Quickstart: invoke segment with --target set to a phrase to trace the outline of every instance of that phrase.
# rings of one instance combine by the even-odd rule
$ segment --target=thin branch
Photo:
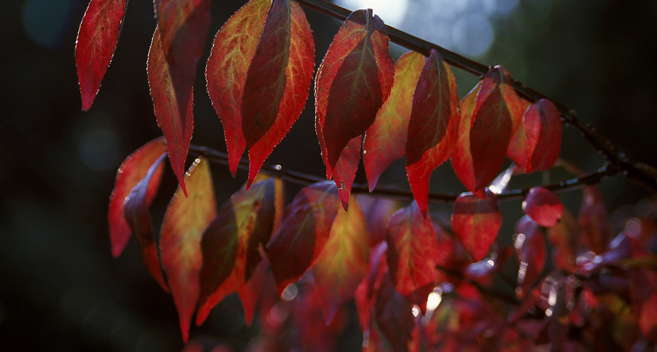
[[[580,177],[543,186],[547,189],[555,193],[563,193],[600,183],[605,178],[617,174],[617,170],[604,167],[596,171],[586,174]],[[321,181],[326,179],[315,176],[299,172],[289,170],[285,170],[279,165],[268,165],[266,164],[262,166],[261,171],[281,178],[287,181],[306,186]],[[413,194],[409,191],[380,188],[376,188],[370,193],[368,186],[361,184],[354,184],[352,187],[352,194],[367,194],[410,202],[414,200]],[[190,153],[206,157],[212,162],[228,165],[228,155],[224,153],[208,147],[195,145],[191,144],[189,149]],[[531,188],[524,188],[522,189],[507,190],[497,195],[498,201],[522,200]],[[429,193],[429,203],[434,204],[446,204],[453,203],[460,194],[456,193]],[[249,165],[248,160],[241,158],[237,168],[248,170]]]
[[[653,192],[657,192],[657,170],[646,164],[632,162],[622,153],[617,150],[610,141],[596,130],[592,125],[580,122],[574,110],[569,110],[565,105],[554,100],[517,80],[513,80],[513,86],[519,95],[533,102],[543,98],[551,100],[557,107],[564,123],[569,123],[579,130],[586,141],[595,151],[605,156],[609,164],[607,168],[614,169],[617,173],[621,173],[628,179],[648,189]],[[431,49],[435,50],[450,64],[473,74],[481,76],[485,75],[491,67],[469,59],[449,50],[427,41],[421,39],[390,26],[386,26],[391,41],[428,57]],[[296,0],[303,6],[343,21],[350,15],[351,11],[323,0]]]

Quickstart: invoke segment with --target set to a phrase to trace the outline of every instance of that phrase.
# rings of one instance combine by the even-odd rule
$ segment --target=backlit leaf
[[[364,215],[353,197],[349,211],[339,209],[331,227],[329,238],[311,270],[316,287],[315,291],[327,325],[332,321],[339,307],[353,296],[355,289],[368,272],[369,262],[369,238]]]
[[[253,185],[248,191],[243,188],[234,194],[220,209],[218,215],[205,230],[201,243],[201,248],[203,256],[203,265],[200,272],[200,283],[199,306],[197,317],[197,325],[201,324],[207,317],[213,307],[229,294],[241,288],[248,281],[261,259],[258,249],[267,245],[275,225],[277,196],[282,197],[282,191],[283,183],[281,179],[269,178]]]
[[[553,227],[563,214],[563,206],[558,197],[548,190],[542,187],[537,186],[530,189],[522,204],[523,211],[533,219],[538,224],[545,227]]]
[[[526,134],[524,125],[526,120],[523,114],[522,122],[519,125],[516,131],[512,137],[510,141],[509,145],[507,149],[507,157],[515,162],[518,167],[524,171],[527,161],[529,153],[529,145]],[[527,101],[523,100],[521,101],[524,103],[525,113],[526,113],[527,108],[532,104]]]
[[[451,157],[451,162],[454,170],[458,178],[467,189],[483,199],[485,197],[483,190],[475,192],[475,176],[470,146],[470,130],[472,123],[472,114],[474,110],[477,96],[482,84],[480,81],[460,102],[460,119],[458,133],[458,138]]]
[[[84,15],[77,35],[75,52],[77,71],[82,100],[82,108],[85,112],[90,108],[100,87],[102,79],[113,56],[119,37],[127,5],[127,0],[91,0]]]
[[[392,351],[410,351],[409,344],[412,339],[412,333],[415,327],[415,320],[412,313],[412,304],[396,290],[389,275],[384,275],[376,297],[374,322],[387,341],[385,341]]]
[[[545,266],[546,251],[544,235],[538,224],[531,219],[527,214],[519,219],[516,225],[514,239],[515,252],[520,264],[518,275],[518,283],[524,296],[530,286],[542,273]]]
[[[249,70],[245,88],[243,108],[243,130],[249,149],[250,168],[249,173],[249,186],[273,149],[283,138],[298,118],[305,106],[314,69],[314,40],[310,28],[303,11],[297,2],[292,0],[276,0],[273,4],[257,49]],[[288,55],[287,63],[282,72],[272,70],[271,65],[278,66],[274,59],[279,56],[278,50],[286,46],[274,47],[283,38],[288,46],[287,52],[279,55]],[[288,35],[284,38],[277,37],[284,31],[280,18],[287,16]],[[289,7],[289,15],[280,15],[284,8]],[[261,115],[267,122],[258,122]],[[272,36],[278,38],[273,41]]]
[[[243,306],[245,318],[245,325],[250,326],[252,321],[256,306],[260,296],[265,280],[270,269],[269,262],[265,256],[260,262],[246,284],[237,291]]]
[[[186,174],[186,180],[189,192],[186,198],[179,187],[174,195],[166,211],[160,234],[160,250],[163,269],[166,274],[173,299],[178,311],[183,340],[187,342],[191,318],[195,308],[199,294],[199,275],[202,265],[201,241],[203,232],[217,215],[212,178],[210,172],[209,162],[202,158],[197,158]]]
[[[118,169],[114,189],[110,198],[108,217],[109,231],[113,257],[118,257],[124,249],[131,235],[131,231],[127,223],[124,218],[124,203],[125,199],[136,184],[140,182],[146,175],[149,169],[158,159],[162,154],[166,152],[166,147],[163,138],[158,138],[146,144],[130,155],[125,160]],[[151,203],[157,192],[161,178],[162,172],[162,167],[159,167],[157,172],[153,176],[147,192],[146,199],[147,207]]]
[[[413,96],[425,59],[421,54],[411,51],[401,56],[395,66],[394,82],[389,96],[379,111],[373,124],[367,131],[364,142],[363,160],[370,191],[374,189],[380,176],[392,162],[402,157],[405,153],[408,125],[411,114]]]
[[[638,320],[638,324],[642,334],[653,343],[657,343],[657,315],[654,313],[657,312],[657,293],[653,292],[651,296],[647,301],[642,304],[640,314]]]
[[[565,270],[573,273],[576,269],[576,260],[579,250],[580,245],[577,225],[573,217],[568,210],[564,209],[564,212],[559,222],[554,226],[547,230],[548,238],[552,248],[553,261],[558,269]]]
[[[319,68],[315,82],[316,129],[322,150],[323,159],[327,167],[327,174],[331,174],[343,150],[352,139],[364,133],[373,123],[378,111],[390,93],[394,77],[394,64],[388,53],[389,40],[383,23],[379,17],[372,15],[372,9],[355,11],[346,20],[334,38]]]
[[[447,160],[450,156],[456,140],[459,125],[458,98],[454,76],[450,67],[434,49],[432,51],[423,68],[414,93],[412,111],[408,127],[408,134],[406,148],[407,165],[406,169],[413,194],[422,215],[426,217],[428,203],[429,179],[433,170]]]
[[[250,63],[254,56],[258,42],[263,30],[267,14],[271,4],[271,0],[251,0],[231,16],[215,36],[210,56],[208,60],[205,73],[207,82],[207,90],[213,105],[223,125],[229,158],[229,165],[231,172],[235,177],[237,166],[246,146],[246,142],[242,130],[242,121],[241,114],[244,88]]]
[[[153,198],[157,189],[150,189],[152,184],[159,184],[162,172],[163,166],[162,162],[167,154],[162,154],[150,168],[142,180],[134,186],[124,203],[124,216],[125,220],[134,234],[144,263],[148,271],[151,275],[166,292],[170,292],[163,276],[157,251],[150,215],[148,209],[149,205],[148,198]],[[156,180],[151,183],[152,176],[156,176]]]
[[[159,125],[163,132],[167,142],[167,147],[172,168],[185,194],[186,194],[186,187],[184,179],[184,169],[193,129],[193,107],[191,95],[187,105],[185,116],[180,115],[176,95],[173,89],[169,65],[164,55],[159,27],[157,27],[153,35],[148,57],[148,80],[156,117]]]
[[[550,100],[545,99],[541,99],[530,106],[526,111],[523,117],[523,128],[527,141],[528,150],[527,151],[526,172],[539,171],[548,169],[554,165],[559,156],[561,146],[562,126],[559,113],[556,107]]]
[[[433,225],[430,218],[424,218],[415,202],[397,211],[390,219],[387,226],[386,242],[388,242],[387,261],[392,281],[397,291],[406,297],[417,289],[435,280],[437,275],[435,267],[439,259],[438,241],[433,229]]]
[[[171,89],[174,93],[175,99],[178,103],[178,116],[185,115],[192,99],[192,88],[195,80],[197,64],[203,52],[204,45],[210,23],[210,0],[154,0],[155,11],[161,36],[162,50],[167,63],[171,82]]]
[[[360,153],[362,142],[362,136],[357,136],[349,142],[343,151],[335,166],[333,177],[337,187],[342,205],[345,210],[348,210],[349,201],[353,182],[357,171],[360,160]]]
[[[387,275],[388,270],[386,260],[387,242],[381,242],[371,248],[369,262],[369,270],[366,276],[357,287],[354,293],[354,297],[358,315],[360,326],[364,336],[364,345],[368,342],[368,338],[371,328],[371,318],[374,311],[374,306],[380,285],[384,274]]]
[[[607,219],[607,211],[602,194],[597,186],[588,186],[583,189],[583,198],[578,217],[577,222],[581,229],[583,242],[590,249],[597,254],[603,253],[607,249],[609,242],[612,238]]]
[[[502,216],[498,208],[496,196],[486,188],[485,193],[485,199],[483,200],[473,195],[465,194],[460,195],[455,202],[451,220],[452,228],[464,247],[476,261],[480,261],[485,255],[494,241],[501,226]]]
[[[277,290],[280,295],[287,285],[299,279],[313,264],[321,252],[329,236],[331,227],[339,207],[339,197],[337,187],[330,181],[324,181],[303,188],[296,196],[291,204],[287,206],[282,223],[278,230],[273,236],[267,247],[267,254],[277,285]]]

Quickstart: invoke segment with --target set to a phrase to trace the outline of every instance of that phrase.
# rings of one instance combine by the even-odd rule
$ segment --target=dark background
[[[82,113],[75,67],[74,50],[76,32],[87,4],[85,0],[4,1],[0,13],[0,208],[0,350],[95,351],[177,351],[182,345],[173,302],[146,273],[135,245],[130,243],[121,258],[111,258],[106,215],[116,170],[125,156],[161,133],[155,122],[146,78],[145,63],[154,24],[151,0],[130,1],[121,39],[98,96],[90,112]],[[497,32],[490,52],[477,60],[489,64],[502,64],[517,78],[576,110],[583,121],[592,123],[632,159],[656,165],[657,99],[657,3],[651,0],[633,1],[539,1],[521,0],[513,16],[492,21]],[[285,168],[320,175],[324,173],[313,126],[311,103],[267,163],[281,163]],[[257,331],[243,327],[240,304],[233,296],[218,307],[202,328],[193,328],[191,336],[210,344],[227,341],[241,349]],[[225,150],[222,127],[205,93],[201,64],[196,89],[194,143]],[[561,157],[590,172],[601,166],[604,161],[591,150],[571,127],[565,133]],[[636,203],[649,194],[618,176],[605,181],[601,187],[610,210]],[[322,15],[306,11],[316,39],[318,63],[341,23]],[[213,167],[218,202],[222,203],[245,182],[246,173],[242,170],[234,180],[222,164]],[[245,1],[212,1],[212,22],[206,52],[216,31]],[[457,192],[463,190],[447,164],[434,173],[431,190]],[[156,228],[176,184],[169,171],[152,211]],[[385,173],[380,184],[408,188],[401,160]],[[514,219],[520,214],[518,201],[502,206],[508,214],[500,236],[509,239]],[[461,95],[475,85],[476,77],[456,72]],[[581,192],[560,196],[571,210],[576,211]],[[361,344],[353,333],[346,344],[356,350]],[[288,197],[300,188],[289,184]]]

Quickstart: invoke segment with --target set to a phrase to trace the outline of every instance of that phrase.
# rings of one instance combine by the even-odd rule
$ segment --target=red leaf
[[[362,143],[362,136],[357,136],[356,138],[352,139],[343,151],[335,166],[333,177],[337,187],[342,205],[345,210],[348,210],[349,201],[352,185],[356,174],[360,159],[360,151]]]
[[[277,290],[280,296],[287,285],[299,279],[317,259],[329,237],[330,229],[338,210],[338,190],[331,181],[324,181],[305,187],[299,192],[290,205],[286,208],[284,218],[278,230],[273,236],[267,247],[267,253],[277,285]]]
[[[554,165],[559,156],[561,145],[562,126],[559,113],[556,107],[550,100],[545,99],[541,99],[533,104],[527,109],[523,118],[523,127],[527,141],[527,151],[526,172],[539,171],[548,169]]]
[[[243,188],[234,194],[221,208],[218,215],[205,230],[201,242],[201,248],[203,256],[203,264],[200,274],[200,283],[199,306],[196,322],[198,326],[206,319],[213,307],[229,294],[241,288],[249,279],[261,259],[259,251],[260,246],[264,247],[268,242],[274,228],[276,213],[277,196],[282,197],[283,180],[274,178],[270,178],[256,183],[248,191]]]
[[[515,250],[520,266],[518,274],[518,283],[521,289],[520,294],[525,295],[527,290],[534,281],[539,278],[542,273],[545,266],[546,252],[545,242],[543,233],[539,226],[530,217],[526,215],[517,222],[515,230],[514,243]]]
[[[210,23],[210,0],[154,0],[155,11],[158,22],[158,27],[161,33],[162,50],[168,64],[168,68],[175,99],[178,103],[178,115],[183,117],[187,112],[187,106],[191,105],[192,97],[192,89],[195,80],[197,63],[202,55],[205,41]]]
[[[249,147],[250,168],[248,186],[252,182],[262,165],[273,149],[283,138],[298,118],[305,106],[313,73],[315,48],[312,33],[303,11],[296,1],[286,0],[277,0],[272,7],[262,36],[249,70],[245,88],[243,108],[243,122],[244,134]],[[289,35],[285,38],[288,45],[287,55],[289,55],[284,71],[276,73],[278,77],[269,77],[273,75],[270,65],[277,65],[268,62],[275,54],[272,46],[275,41],[270,41],[270,36],[278,35],[285,30],[279,30],[280,24],[276,18],[271,20],[273,28],[269,28],[268,24],[275,11],[280,12],[281,3],[289,3]],[[268,105],[261,108],[270,112],[264,114],[270,116],[265,118],[267,122],[262,125],[267,127],[256,128],[260,112],[253,110],[262,105]],[[280,83],[277,92],[270,92],[264,88],[272,86],[275,79],[284,80],[284,92]],[[280,95],[280,99],[273,100],[270,95]],[[251,77],[251,73],[257,69],[261,69]],[[273,116],[273,110],[277,110],[277,115]],[[260,95],[252,93],[260,91]],[[263,81],[262,76],[268,77]],[[278,101],[280,105],[275,106]],[[272,81],[272,85],[267,84]]]
[[[519,125],[511,140],[507,149],[507,157],[514,161],[516,165],[520,168],[524,170],[526,165],[529,152],[529,147],[526,133],[524,124],[526,120],[523,115],[522,121]],[[532,104],[525,100],[520,100],[522,101],[525,112],[525,114],[527,109]]]
[[[611,235],[607,220],[607,211],[602,194],[596,186],[588,186],[583,189],[583,200],[580,208],[577,222],[581,229],[583,242],[590,249],[597,254],[605,252],[611,239]]]
[[[124,203],[125,199],[136,184],[140,182],[146,175],[149,169],[167,149],[162,138],[158,138],[146,144],[128,156],[118,169],[114,189],[110,198],[108,217],[109,229],[112,251],[112,255],[116,258],[122,253],[131,235],[131,230],[124,218]],[[147,205],[150,205],[157,192],[161,178],[161,167],[156,174],[149,186],[146,198]]]
[[[150,91],[153,100],[155,115],[167,141],[167,147],[172,168],[185,195],[187,194],[184,178],[184,167],[193,130],[193,113],[192,98],[188,100],[185,118],[180,115],[176,95],[173,89],[169,65],[165,58],[159,28],[158,26],[153,35],[148,57],[148,76]]]
[[[210,56],[208,60],[205,73],[207,82],[207,90],[213,105],[223,125],[229,158],[229,167],[234,177],[238,164],[246,146],[246,141],[243,135],[241,113],[244,88],[250,63],[255,54],[258,40],[262,34],[267,14],[271,4],[271,0],[251,0],[233,15],[228,20],[216,34]]]
[[[346,20],[334,38],[318,70],[315,87],[316,128],[324,160],[327,167],[327,174],[331,174],[343,150],[352,139],[364,133],[373,123],[377,113],[388,96],[394,79],[394,64],[388,53],[389,40],[383,23],[379,17],[372,15],[372,9],[355,11]]]
[[[371,196],[366,194],[358,194],[356,197],[360,207],[364,214],[367,221],[367,225],[370,241],[370,246],[371,248],[385,239],[386,225],[388,220],[393,213],[400,208],[399,202],[388,198]]]
[[[547,230],[548,240],[553,248],[553,258],[556,268],[570,272],[574,272],[576,269],[576,260],[580,245],[578,240],[579,236],[577,230],[577,226],[573,217],[568,211],[564,209],[564,212],[559,222],[554,226]]]
[[[389,96],[379,111],[373,124],[367,131],[364,143],[363,160],[370,191],[374,189],[380,176],[392,162],[404,156],[405,152],[408,124],[410,119],[414,92],[425,60],[421,54],[411,51],[401,56],[395,66],[394,82]]]
[[[387,226],[386,242],[388,242],[387,261],[392,281],[398,292],[405,296],[410,294],[417,289],[435,280],[437,275],[435,267],[439,259],[439,251],[437,239],[433,229],[433,225],[430,218],[424,218],[416,204],[412,204],[397,211],[390,219]]]
[[[533,219],[538,224],[545,227],[553,227],[561,217],[563,213],[563,206],[558,197],[548,190],[542,187],[537,186],[530,189],[525,199],[522,204],[523,211]]]
[[[397,352],[409,351],[409,344],[412,339],[412,333],[415,327],[415,320],[412,313],[412,305],[400,293],[395,290],[389,275],[384,275],[376,300],[374,321],[377,327],[383,334],[388,341],[387,345],[391,346],[391,350]]]
[[[501,226],[502,216],[498,209],[496,196],[486,188],[485,193],[486,199],[482,200],[473,195],[463,194],[459,196],[455,202],[451,222],[454,232],[465,248],[476,261],[480,261],[485,255],[494,241]]]
[[[654,313],[657,312],[657,294],[653,293],[650,298],[642,305],[638,320],[638,324],[642,334],[653,343],[657,343],[657,315]]]
[[[470,130],[472,123],[472,114],[474,110],[477,96],[481,88],[482,83],[480,82],[460,101],[460,119],[458,133],[458,138],[451,157],[451,162],[454,170],[457,176],[464,186],[480,198],[485,198],[483,190],[475,191],[475,176],[470,146]]]
[[[454,76],[449,66],[433,48],[424,66],[416,87],[413,99],[413,106],[408,128],[408,134],[406,147],[407,163],[406,168],[412,191],[422,215],[426,217],[428,203],[429,179],[433,170],[447,160],[450,156],[456,140],[459,125],[458,98]]]
[[[371,248],[369,263],[369,270],[366,277],[363,279],[354,292],[354,297],[358,315],[360,326],[364,336],[364,346],[367,342],[371,327],[371,319],[377,294],[384,274],[387,274],[388,270],[385,257],[387,246],[387,242],[382,242]]]
[[[355,289],[368,272],[369,262],[369,237],[364,216],[354,199],[348,212],[339,208],[331,228],[329,237],[322,251],[311,269],[316,287],[315,291],[327,325],[331,323],[339,307],[353,296]]]
[[[80,86],[82,102],[82,108],[85,112],[90,108],[97,94],[103,77],[112,59],[118,41],[127,4],[127,0],[91,0],[84,15],[77,35],[75,53],[78,78]]]
[[[507,149],[511,139],[519,124],[521,113],[517,113],[521,108],[521,102],[510,84],[511,80],[506,70],[500,66],[495,66],[486,76],[482,82],[481,88],[477,96],[473,112],[471,125],[469,130],[470,148],[474,172],[474,191],[482,189],[488,185],[496,176],[505,159]]]
[[[200,157],[192,165],[186,175],[186,181],[189,188],[189,193],[187,197],[183,196],[181,188],[176,191],[166,211],[161,230],[160,239],[160,246],[162,265],[167,276],[174,302],[178,311],[183,340],[187,342],[191,318],[197,303],[199,292],[199,274],[202,264],[201,239],[204,231],[215,217],[217,213],[215,202],[213,184],[208,161]]]
[[[149,203],[148,198],[152,199],[156,195],[157,188],[153,189],[152,184],[158,185],[160,181],[163,169],[162,161],[167,154],[162,154],[150,168],[142,180],[134,186],[124,203],[124,216],[125,220],[133,232],[146,268],[151,275],[166,292],[170,292],[168,288],[161,271],[150,215],[148,211]],[[151,180],[154,175],[156,179],[152,183]]]
[[[265,280],[270,269],[270,266],[268,261],[265,256],[260,262],[246,284],[237,291],[243,306],[245,318],[245,322],[247,326],[251,325],[256,305],[259,299]]]

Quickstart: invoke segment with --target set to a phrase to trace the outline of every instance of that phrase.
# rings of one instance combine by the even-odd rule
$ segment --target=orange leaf
[[[164,54],[159,27],[157,27],[153,35],[148,57],[148,80],[156,117],[159,125],[163,132],[166,139],[172,168],[185,194],[186,190],[184,175],[184,167],[193,130],[193,119],[192,98],[188,100],[186,112],[184,117],[179,113],[178,100],[173,88],[169,65]]]
[[[498,208],[496,196],[490,190],[485,189],[485,201],[473,195],[465,194],[461,194],[455,202],[451,222],[454,232],[465,248],[476,261],[480,261],[485,255],[494,241],[501,226],[502,220],[502,216]]]
[[[112,254],[116,258],[122,253],[131,235],[131,231],[124,217],[124,205],[125,199],[133,188],[145,177],[151,167],[166,150],[166,146],[162,138],[158,138],[144,145],[127,157],[118,169],[114,189],[110,197],[108,220]],[[158,168],[160,171],[155,173],[151,183],[149,185],[146,197],[146,201],[147,207],[151,203],[157,192],[161,178],[162,169]]]
[[[199,294],[199,274],[202,264],[201,238],[204,231],[215,217],[217,213],[215,202],[213,184],[208,161],[202,158],[197,158],[186,174],[186,181],[189,188],[189,192],[187,197],[182,196],[182,188],[178,188],[166,211],[161,230],[160,239],[160,246],[162,265],[167,276],[174,302],[178,311],[181,330],[185,343],[188,338],[191,317],[195,309]]]
[[[205,231],[201,243],[201,248],[203,255],[203,266],[200,272],[200,284],[199,307],[196,321],[199,326],[207,317],[213,307],[229,294],[239,289],[248,281],[261,259],[258,249],[265,246],[269,240],[275,225],[277,213],[277,197],[283,197],[282,191],[283,183],[281,179],[269,178],[255,184],[248,191],[244,188],[235,193],[220,209],[218,215],[212,222]]]
[[[408,124],[410,119],[414,92],[425,60],[421,54],[411,51],[401,56],[395,66],[394,82],[389,96],[379,111],[373,124],[367,131],[364,143],[363,158],[370,191],[374,189],[380,176],[392,162],[402,157],[405,153]]]
[[[76,44],[75,52],[77,71],[82,100],[82,108],[85,112],[90,108],[97,94],[103,77],[112,59],[119,37],[127,5],[127,0],[91,0],[88,6],[79,29]]]
[[[364,216],[357,202],[352,197],[352,203],[348,212],[343,209],[339,209],[331,227],[329,238],[311,270],[316,286],[316,292],[327,326],[331,323],[339,307],[353,296],[355,289],[368,272],[369,262],[369,237]]]
[[[335,166],[343,150],[352,139],[364,133],[373,123],[378,111],[390,93],[394,77],[394,64],[388,53],[389,39],[385,31],[385,27],[379,16],[372,16],[372,9],[355,11],[347,18],[332,42],[319,68],[315,83],[316,129],[328,175],[332,175]]]
[[[408,134],[406,148],[407,164],[406,168],[410,185],[419,208],[423,216],[426,217],[428,203],[429,179],[433,170],[448,159],[456,142],[459,119],[458,107],[459,103],[454,76],[449,66],[436,51],[433,49],[423,68],[417,84],[413,98],[413,106],[408,128]]]

